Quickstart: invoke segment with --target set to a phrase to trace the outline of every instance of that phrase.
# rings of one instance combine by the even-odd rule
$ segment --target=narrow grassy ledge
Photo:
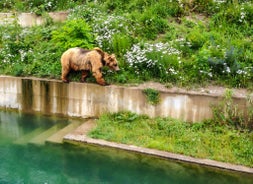
[[[240,131],[235,128],[227,126],[218,126],[208,122],[197,123],[191,124],[168,118],[149,118],[146,116],[141,116],[127,112],[120,112],[122,113],[104,114],[97,122],[97,126],[89,134],[90,137],[115,142],[160,150],[194,157],[214,160],[229,163],[251,167],[253,167],[253,133],[245,130],[244,131]]]

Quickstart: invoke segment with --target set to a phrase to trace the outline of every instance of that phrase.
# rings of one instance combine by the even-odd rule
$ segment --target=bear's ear
[[[102,49],[98,48],[100,47],[97,47],[93,48],[93,49],[99,52],[103,52]]]
[[[103,59],[105,52],[104,54],[103,50],[97,47],[96,47],[92,50],[96,50],[102,57]]]
[[[109,64],[111,60],[111,56],[107,53],[105,51],[103,59],[107,65],[108,64]]]
[[[117,58],[116,57],[115,54],[112,54],[111,57],[113,59]]]

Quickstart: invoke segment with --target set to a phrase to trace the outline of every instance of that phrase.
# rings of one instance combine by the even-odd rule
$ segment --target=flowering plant
[[[132,34],[135,29],[132,25],[130,20],[126,17],[119,15],[110,14],[106,14],[99,9],[95,7],[91,7],[87,5],[82,5],[84,6],[77,6],[76,8],[72,9],[68,18],[71,19],[75,19],[76,17],[80,17],[85,19],[91,26],[93,31],[93,33],[95,36],[96,45],[101,48],[107,51],[112,51],[114,36],[119,34],[124,35],[128,35],[130,38]]]
[[[134,44],[130,50],[125,54],[125,58],[129,68],[131,70],[137,75],[140,77],[144,77],[144,78],[148,76],[151,77],[159,78],[162,80],[167,79],[169,74],[177,74],[174,68],[175,64],[175,61],[177,65],[178,64],[180,57],[179,58],[180,53],[181,52],[172,47],[167,43],[158,43],[152,44],[148,43],[140,44],[141,43],[135,44]]]

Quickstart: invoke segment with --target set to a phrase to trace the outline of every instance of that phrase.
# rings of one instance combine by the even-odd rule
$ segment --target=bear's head
[[[105,52],[104,55],[104,56],[103,60],[105,61],[105,65],[109,67],[111,70],[115,71],[119,71],[120,69],[118,65],[118,62],[114,54],[111,55]]]

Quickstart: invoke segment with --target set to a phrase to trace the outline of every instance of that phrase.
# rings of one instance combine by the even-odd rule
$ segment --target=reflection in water
[[[253,176],[248,174],[235,173],[226,171],[212,169],[200,166],[180,163],[137,154],[130,153],[113,149],[94,147],[96,146],[85,146],[65,144],[60,145],[48,144],[41,146],[30,144],[15,144],[15,140],[40,127],[46,129],[57,123],[68,123],[70,120],[63,119],[4,112],[0,112],[0,158],[1,162],[0,167],[0,183],[51,183],[55,184],[76,183],[129,183],[133,183],[186,184],[197,184],[201,183],[208,184],[214,184],[252,183]]]

